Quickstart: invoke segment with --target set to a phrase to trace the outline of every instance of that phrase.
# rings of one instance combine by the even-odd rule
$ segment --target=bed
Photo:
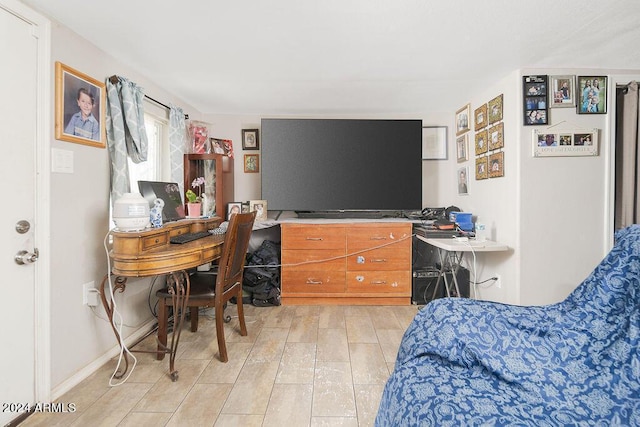
[[[546,306],[518,306],[459,298],[446,298],[432,301],[419,311],[403,336],[393,371],[385,386],[375,422],[376,426],[542,426],[640,426],[640,224],[616,232],[614,247],[601,263],[563,302]]]

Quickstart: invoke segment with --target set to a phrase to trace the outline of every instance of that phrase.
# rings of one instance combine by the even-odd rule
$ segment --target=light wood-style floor
[[[245,305],[245,316],[249,333],[247,337],[240,337],[237,316],[225,325],[229,358],[226,364],[218,360],[214,320],[209,316],[201,316],[199,331],[193,334],[185,327],[181,337],[176,366],[179,371],[179,380],[172,383],[168,375],[168,357],[158,362],[152,354],[136,353],[138,364],[128,382],[112,388],[108,383],[116,363],[115,358],[62,397],[57,402],[74,403],[77,409],[74,413],[49,414],[37,413],[26,419],[23,426],[259,426],[372,426],[374,421],[383,387],[392,369],[402,335],[417,311],[419,306],[286,306],[261,308]],[[135,348],[155,349],[155,334]],[[236,315],[236,306],[230,305],[225,312]]]

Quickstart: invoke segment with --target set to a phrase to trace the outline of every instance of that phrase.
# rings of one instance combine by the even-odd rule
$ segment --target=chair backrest
[[[234,214],[231,218],[226,232],[221,257],[219,261],[218,272],[216,282],[216,294],[222,294],[225,290],[239,282],[241,286],[248,245],[256,216],[256,212]]]

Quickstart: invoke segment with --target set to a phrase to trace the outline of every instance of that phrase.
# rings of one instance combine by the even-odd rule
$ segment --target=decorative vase
[[[188,202],[187,205],[187,216],[191,218],[200,218],[201,214],[201,203],[198,202],[194,203]]]

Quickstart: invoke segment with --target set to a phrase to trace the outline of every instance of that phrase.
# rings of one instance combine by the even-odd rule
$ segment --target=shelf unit
[[[220,154],[215,154],[184,154],[184,190],[191,188],[191,184],[196,177],[204,176],[207,170],[213,171],[215,176],[215,209],[216,215],[222,219],[226,219],[226,208],[227,204],[234,201],[234,165],[233,158]],[[201,192],[206,192],[206,183]]]

